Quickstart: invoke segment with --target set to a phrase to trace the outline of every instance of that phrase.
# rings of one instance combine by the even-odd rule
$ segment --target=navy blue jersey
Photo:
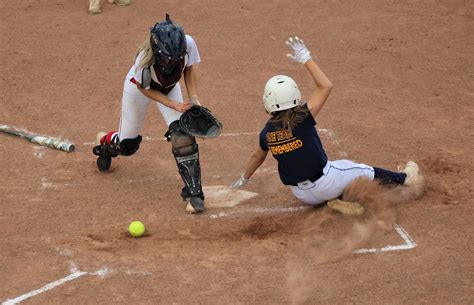
[[[278,162],[278,169],[281,181],[286,185],[295,185],[300,182],[319,176],[327,162],[327,157],[315,127],[316,123],[310,112],[308,114],[304,121],[298,124],[292,130],[276,128],[272,122],[268,121],[260,133],[260,147],[266,151],[270,150],[273,156]]]

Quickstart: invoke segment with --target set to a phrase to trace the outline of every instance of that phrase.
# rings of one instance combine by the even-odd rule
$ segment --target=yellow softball
[[[131,222],[128,229],[131,236],[135,237],[139,237],[143,235],[145,232],[145,227],[143,223],[139,221],[134,221],[132,222]]]

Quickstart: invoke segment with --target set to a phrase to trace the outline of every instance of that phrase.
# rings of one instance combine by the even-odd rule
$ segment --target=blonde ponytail
[[[138,47],[137,54],[136,52],[135,59],[140,53],[144,52],[143,53],[142,57],[137,67],[137,71],[138,70],[144,67],[148,67],[152,66],[155,62],[154,56],[149,39],[147,39]]]

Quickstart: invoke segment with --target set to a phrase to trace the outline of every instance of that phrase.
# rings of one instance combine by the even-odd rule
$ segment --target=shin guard
[[[167,134],[167,138],[172,144],[172,152],[175,158],[178,167],[179,173],[185,185],[181,192],[181,195],[184,200],[189,200],[194,212],[198,213],[204,211],[204,196],[201,183],[201,172],[199,160],[199,153],[198,146],[194,137],[190,136],[180,129],[178,121],[174,121],[170,126],[170,130]]]

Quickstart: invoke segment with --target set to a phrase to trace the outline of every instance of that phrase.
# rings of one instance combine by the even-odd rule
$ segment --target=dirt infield
[[[471,1],[322,1],[308,0],[286,1],[135,0],[127,8],[102,1],[102,14],[90,16],[87,0],[0,0],[0,56],[2,72],[0,90],[0,124],[10,124],[75,142],[76,152],[67,153],[43,147],[0,133],[0,206],[0,301],[11,304],[165,304],[474,304],[473,212],[474,60],[474,6]],[[145,140],[135,156],[114,158],[111,173],[99,174],[91,150],[97,131],[118,128],[123,80],[133,61],[137,45],[147,38],[147,29],[167,13],[197,40],[202,62],[197,68],[200,99],[224,122],[224,136],[199,142],[204,186],[227,186],[239,176],[257,142],[257,134],[267,118],[260,99],[266,79],[278,73],[294,76],[306,97],[313,85],[305,70],[286,59],[285,39],[293,34],[304,38],[314,57],[335,86],[317,124],[330,159],[346,158],[391,169],[411,159],[419,162],[427,182],[423,197],[396,204],[384,200],[387,190],[379,190],[365,202],[368,213],[358,217],[341,216],[325,208],[304,208],[279,181],[275,160],[269,157],[244,190],[259,194],[233,208],[211,208],[201,215],[187,215],[179,195],[181,183],[169,144],[162,140],[167,127],[157,110],[150,107],[142,134]],[[147,236],[135,240],[126,234],[127,224],[137,218],[147,225]],[[397,224],[409,235],[409,242],[392,227]],[[409,246],[388,252],[380,248],[404,244]],[[378,249],[375,253],[352,253],[361,248]]]

